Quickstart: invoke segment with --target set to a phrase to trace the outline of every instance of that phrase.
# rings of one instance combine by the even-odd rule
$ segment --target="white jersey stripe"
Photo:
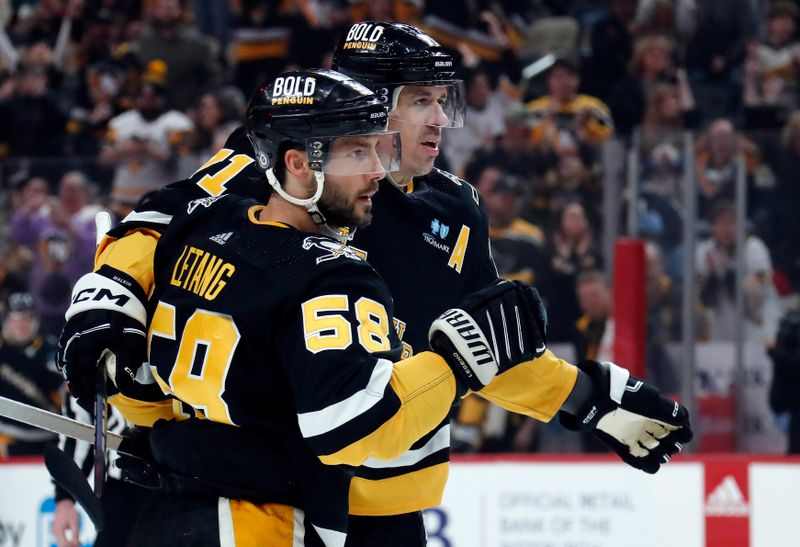
[[[438,451],[448,447],[450,444],[450,426],[448,423],[438,431],[426,444],[419,448],[410,450],[401,456],[392,460],[385,461],[374,458],[367,459],[362,465],[365,467],[380,469],[403,467],[413,465],[419,462],[428,456]]]
[[[329,529],[323,528],[313,525],[314,528],[317,533],[326,547],[344,547],[346,539],[346,534],[344,533]]]
[[[347,398],[317,411],[298,414],[299,426],[304,437],[308,438],[327,433],[339,427],[365,413],[383,398],[384,391],[391,377],[393,369],[393,363],[385,359],[378,359],[366,387]]]
[[[126,216],[123,220],[123,223],[130,222],[147,222],[159,224],[168,224],[172,221],[172,216],[154,211],[137,212],[133,211]]]
[[[292,547],[305,547],[305,512],[297,508],[293,508],[293,540]]]
[[[219,541],[220,547],[236,547],[232,514],[230,504],[230,500],[226,498],[220,497],[218,500],[218,515]]]

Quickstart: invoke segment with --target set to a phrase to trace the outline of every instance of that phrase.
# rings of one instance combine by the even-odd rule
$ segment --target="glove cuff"
[[[479,390],[490,382],[498,372],[499,367],[496,359],[490,348],[489,343],[481,329],[470,314],[458,308],[454,308],[447,311],[433,322],[429,330],[429,341],[433,350],[441,355],[467,387],[475,391]],[[448,344],[443,344],[439,337],[445,338]]]
[[[126,274],[108,266],[103,266],[96,272],[91,272],[83,276],[76,282],[72,293],[71,304],[65,314],[67,322],[74,316],[83,312],[101,309],[119,312],[133,319],[143,326],[147,323],[147,315],[145,305],[146,298],[143,291],[136,281]]]
[[[576,366],[587,375],[592,384],[592,394],[574,413],[560,412],[559,417],[560,422],[565,428],[575,431],[593,431],[602,416],[618,407],[621,403],[630,375],[627,370],[611,362],[600,362],[592,360],[586,360]]]

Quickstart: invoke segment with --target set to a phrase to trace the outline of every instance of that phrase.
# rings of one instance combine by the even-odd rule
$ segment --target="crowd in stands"
[[[261,82],[291,67],[329,66],[335,41],[351,22],[370,19],[407,21],[420,27],[457,55],[468,104],[465,128],[445,131],[438,166],[465,178],[480,191],[489,219],[495,260],[502,275],[535,284],[549,304],[549,342],[571,344],[576,358],[610,358],[611,299],[608,258],[602,246],[604,172],[612,142],[620,143],[627,174],[634,162],[638,195],[626,197],[622,208],[637,207],[637,224],[628,231],[647,240],[648,378],[667,391],[677,392],[681,376],[664,347],[681,339],[681,289],[697,286],[696,340],[735,340],[736,240],[736,181],[744,168],[747,206],[743,255],[746,337],[769,345],[785,307],[800,293],[800,42],[797,30],[800,0],[480,0],[468,2],[413,0],[0,0],[0,182],[3,200],[0,216],[0,294],[30,293],[42,335],[58,334],[74,280],[91,267],[95,245],[92,218],[101,207],[123,217],[145,194],[193,173],[243,120],[247,99]],[[486,407],[471,400],[462,413],[463,450],[541,450],[558,431],[507,415],[496,436],[468,432],[475,424],[498,423]],[[697,248],[687,250],[683,243],[685,174],[691,172],[697,201]],[[694,257],[696,280],[688,284],[682,268],[688,254]]]

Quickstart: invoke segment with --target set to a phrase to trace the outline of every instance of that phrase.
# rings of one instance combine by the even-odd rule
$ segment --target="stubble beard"
[[[348,203],[348,198],[331,184],[326,184],[321,197],[318,203],[319,210],[325,217],[327,223],[341,227],[357,228],[362,229],[367,227],[372,222],[372,206],[369,206],[365,209],[364,214],[359,216],[356,212],[356,203]]]

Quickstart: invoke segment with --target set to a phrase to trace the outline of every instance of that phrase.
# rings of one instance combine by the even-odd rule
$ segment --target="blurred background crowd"
[[[576,359],[610,357],[612,307],[610,239],[626,235],[646,240],[647,378],[668,392],[680,394],[683,378],[674,347],[687,337],[681,305],[684,290],[693,298],[692,343],[752,342],[765,352],[774,346],[781,317],[797,304],[800,287],[800,44],[797,29],[800,1],[774,0],[203,0],[0,0],[0,294],[5,302],[0,355],[0,393],[48,408],[58,405],[62,387],[53,375],[51,337],[59,332],[73,282],[93,265],[95,213],[102,208],[122,217],[147,193],[194,173],[243,119],[248,98],[260,83],[291,67],[329,66],[334,42],[350,23],[366,19],[405,21],[419,26],[457,55],[469,102],[465,128],[445,130],[438,166],[465,178],[481,192],[491,225],[494,258],[502,275],[535,284],[546,299],[550,313],[549,338]],[[594,450],[581,441],[565,441],[557,425],[543,426],[472,399],[465,401],[453,427],[454,445],[460,451]],[[0,426],[0,453],[25,453],[25,436],[35,435],[3,421]],[[699,391],[724,396],[732,387],[712,371],[699,372]],[[800,402],[772,397],[779,416]],[[685,241],[688,222],[695,243]],[[737,254],[737,233],[745,234]]]

